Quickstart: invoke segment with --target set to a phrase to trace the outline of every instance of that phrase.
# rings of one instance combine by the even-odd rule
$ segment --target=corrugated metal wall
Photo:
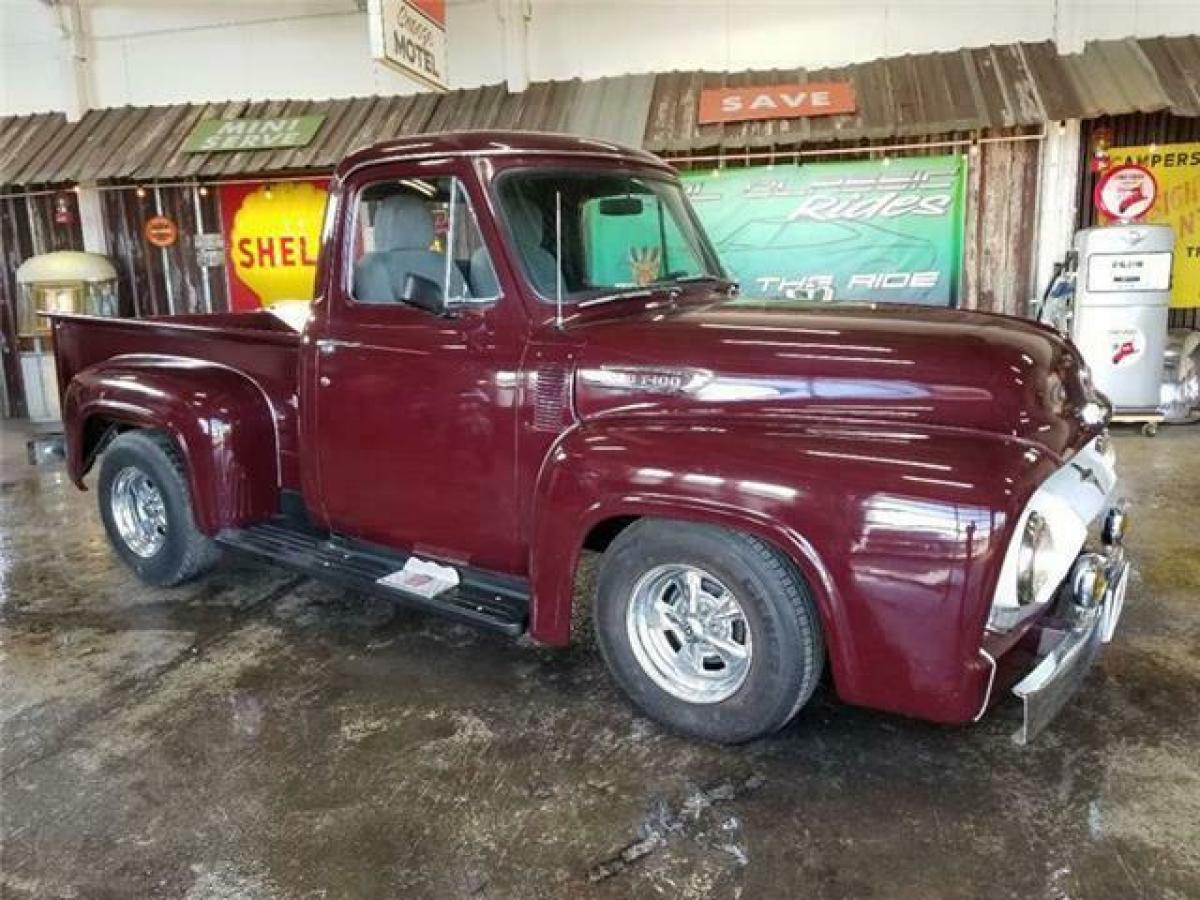
[[[969,161],[964,254],[964,307],[1026,317],[1034,292],[1034,262],[1037,227],[1037,194],[1041,144],[1037,139],[983,143]]]
[[[142,197],[132,188],[103,191],[102,196],[105,225],[110,241],[110,255],[118,272],[122,315],[143,316],[226,311],[228,307],[228,294],[224,267],[206,269],[198,266],[192,238],[198,232],[220,232],[219,208],[215,190],[203,195],[191,186],[156,188],[148,185]],[[173,246],[162,250],[146,242],[143,232],[145,221],[160,212],[175,221],[179,228],[179,238]]]
[[[73,221],[69,224],[56,224],[55,219],[55,194],[14,197],[0,196],[0,313],[0,353],[6,385],[7,415],[24,416],[26,412],[18,353],[16,330],[18,289],[16,271],[21,262],[31,256],[56,250],[82,249],[82,235],[79,224],[78,207],[74,193],[68,191],[61,195],[69,207]]]
[[[1110,135],[1109,146],[1132,146],[1200,141],[1200,117],[1181,117],[1162,112],[1150,114],[1137,114],[1098,118],[1084,123],[1081,145],[1081,172],[1077,227],[1082,228],[1099,224],[1093,197],[1098,174],[1091,171],[1090,163],[1097,129],[1106,129]],[[1200,329],[1200,308],[1170,310],[1170,326]]]

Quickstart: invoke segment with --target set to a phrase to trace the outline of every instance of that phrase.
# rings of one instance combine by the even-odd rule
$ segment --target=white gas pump
[[[39,313],[54,312],[117,316],[117,272],[107,258],[96,254],[63,250],[28,258],[17,268],[16,279],[19,286],[17,329],[22,377],[30,421],[37,423],[55,423],[60,417],[57,377],[51,343],[51,324]]]
[[[1174,240],[1173,230],[1167,225],[1120,224],[1081,230],[1076,235],[1075,247],[1078,256],[1073,313],[1070,323],[1071,336],[1090,367],[1095,384],[1114,404],[1114,421],[1142,422],[1151,434],[1164,416],[1159,404],[1167,336]]]

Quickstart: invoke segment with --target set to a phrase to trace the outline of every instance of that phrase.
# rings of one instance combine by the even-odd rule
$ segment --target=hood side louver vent
[[[567,392],[569,387],[567,367],[561,364],[547,364],[539,367],[535,374],[533,426],[536,431],[559,432],[569,424],[570,416]]]

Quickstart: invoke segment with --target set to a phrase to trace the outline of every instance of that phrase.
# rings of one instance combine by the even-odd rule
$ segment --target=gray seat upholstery
[[[424,201],[411,194],[404,193],[386,197],[375,211],[374,239],[377,249],[367,253],[354,265],[354,296],[362,302],[401,302],[406,277],[410,274],[420,275],[443,287],[446,277],[446,259],[444,254],[429,249],[435,234],[432,216]],[[450,266],[450,298],[463,295],[463,280],[456,266]]]
[[[542,213],[533,201],[521,194],[505,200],[504,208],[510,223],[513,241],[526,266],[533,285],[544,296],[554,298],[557,287],[557,269],[554,256],[542,246],[544,231]],[[498,292],[494,272],[489,264],[486,252],[481,248],[472,255],[470,277],[475,296],[482,297],[495,296]]]
[[[498,282],[488,253],[485,248],[481,246],[471,255],[469,279],[473,297],[488,298],[498,296],[499,292]]]

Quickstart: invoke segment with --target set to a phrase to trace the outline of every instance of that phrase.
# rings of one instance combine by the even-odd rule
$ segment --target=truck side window
[[[447,300],[493,299],[498,293],[496,277],[475,218],[459,180],[448,177],[410,178],[369,184],[359,195],[353,226],[353,299],[362,304],[401,303],[406,280],[412,274],[438,284]]]

